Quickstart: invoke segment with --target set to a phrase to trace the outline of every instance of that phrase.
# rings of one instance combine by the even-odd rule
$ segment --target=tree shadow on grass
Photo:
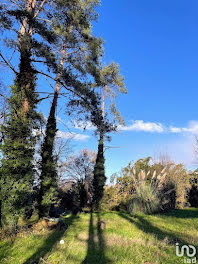
[[[102,264],[111,263],[111,262],[105,255],[105,243],[103,231],[101,227],[101,221],[100,214],[98,213],[96,214],[97,220],[97,225],[96,229],[94,226],[93,219],[93,214],[91,211],[90,215],[89,230],[89,235],[87,249],[87,253],[85,258],[82,262],[81,264],[95,264],[93,263]],[[96,236],[95,234],[96,232]]]
[[[59,241],[66,231],[67,230],[63,230],[59,231],[55,231],[51,233],[50,234],[44,241],[41,247],[39,247],[35,253],[22,264],[37,264],[41,262],[39,261],[45,258],[43,257],[46,257],[48,253],[50,253],[54,245]],[[77,216],[73,215],[66,220],[66,223],[69,225],[67,226],[71,225],[71,224]]]
[[[157,239],[162,241],[167,239],[168,237],[168,241],[170,244],[174,244],[179,243],[182,245],[187,245],[190,243],[186,242],[192,238],[190,236],[188,240],[186,240],[181,238],[180,235],[182,233],[178,232],[174,232],[170,230],[165,231],[153,225],[152,223],[145,219],[145,217],[138,215],[135,216],[135,220],[130,216],[124,213],[119,213],[119,215],[123,218],[127,220],[131,223],[135,225],[142,231],[148,234],[155,235],[155,236]],[[198,247],[198,243],[194,246]],[[187,233],[186,235],[185,234],[186,238],[188,237]]]
[[[189,208],[191,209],[183,210],[181,209],[173,210],[164,214],[165,216],[169,217],[184,218],[198,218],[198,209],[194,208]]]

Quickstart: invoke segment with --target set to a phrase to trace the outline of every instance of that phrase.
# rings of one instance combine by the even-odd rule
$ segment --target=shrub
[[[195,170],[194,172],[190,174],[190,190],[188,196],[189,196],[188,199],[189,202],[192,207],[197,207],[198,209],[198,170]]]
[[[146,214],[150,214],[158,212],[160,209],[160,199],[158,195],[154,190],[151,185],[146,184],[144,185],[139,185],[137,188],[133,198],[130,201],[128,205],[128,209],[129,213],[133,215],[139,212],[142,212]]]
[[[124,196],[122,192],[120,192],[120,187],[119,189],[118,185],[114,185],[116,186],[105,187],[104,192],[103,199],[102,197],[100,208],[105,211],[127,211],[127,203],[128,199]]]
[[[162,187],[162,192],[167,193],[165,196],[169,202],[165,206],[165,208],[170,209],[180,208],[181,209],[189,205],[187,198],[187,194],[190,187],[189,180],[189,176],[186,171],[186,170],[183,166],[183,164],[168,164],[166,167],[166,176],[164,180],[163,189]],[[172,189],[173,191],[170,193],[168,192]],[[174,201],[175,198],[175,203]]]
[[[128,210],[130,214],[135,214],[139,212],[142,212],[146,214],[150,214],[165,210],[170,207],[175,207],[175,200],[176,202],[175,193],[176,187],[174,184],[170,184],[170,181],[167,181],[167,173],[165,168],[157,174],[156,170],[151,174],[149,170],[146,174],[142,169],[138,174],[135,166],[131,172],[131,176],[134,182],[135,189],[133,197],[130,201],[128,206]]]

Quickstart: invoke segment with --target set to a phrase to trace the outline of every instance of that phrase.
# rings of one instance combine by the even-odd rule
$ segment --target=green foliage
[[[102,200],[101,205],[102,209],[106,210],[127,211],[127,206],[132,194],[133,194],[135,189],[134,184],[134,183],[131,176],[124,173],[123,174],[124,168],[123,171],[119,174],[115,174],[114,177],[116,177],[116,181],[115,185],[107,186],[106,187],[104,191],[104,196]]]
[[[165,166],[165,168],[166,176],[164,180],[164,187],[161,191],[167,192],[172,189],[174,189],[175,195],[175,208],[184,208],[187,206],[189,206],[187,194],[190,187],[189,180],[189,175],[188,175],[186,170],[183,165],[184,164],[176,164],[170,163]],[[167,198],[170,203],[171,204],[174,200],[168,192]],[[170,207],[173,208],[173,206]]]
[[[104,190],[104,193],[103,197],[101,201],[101,210],[106,211],[114,211],[127,212],[127,208],[128,202],[131,197],[127,195],[125,197],[124,193],[121,192],[118,186],[106,186]]]
[[[190,181],[190,190],[188,196],[188,200],[191,206],[194,207],[198,207],[198,170],[196,170],[189,175]]]
[[[151,168],[151,164],[150,163],[151,161],[151,157],[147,157],[147,158],[137,160],[134,165],[135,169],[136,169],[136,173],[139,174],[142,169],[145,173],[148,173]]]
[[[70,190],[72,193],[71,201],[68,201],[70,204],[69,208],[73,209],[77,208],[80,209],[86,206],[87,204],[88,193],[87,190],[85,183],[81,180],[76,181],[78,182],[73,183],[71,190]]]
[[[95,97],[95,94],[91,88],[90,81],[87,81],[88,74],[95,78],[99,61],[102,54],[102,47],[103,41],[101,38],[97,38],[92,35],[91,29],[92,27],[91,22],[96,19],[97,15],[96,12],[96,8],[98,1],[91,0],[91,1],[72,0],[66,1],[60,0],[55,2],[55,7],[53,11],[52,25],[52,29],[55,33],[58,39],[58,47],[60,51],[57,55],[59,60],[62,55],[62,49],[64,42],[66,47],[66,54],[67,66],[65,66],[61,75],[61,80],[66,86],[70,92],[73,92],[73,99],[80,99],[82,102],[82,98],[89,100],[91,96]]]
[[[31,206],[31,196],[34,178],[34,169],[33,164],[34,152],[34,148],[36,141],[36,135],[34,135],[32,131],[37,129],[38,125],[37,122],[39,118],[34,109],[33,100],[29,106],[29,109],[27,113],[24,112],[24,101],[27,100],[23,95],[23,91],[15,92],[18,90],[18,86],[12,86],[12,94],[10,106],[10,112],[2,129],[5,136],[1,149],[3,154],[1,170],[1,181],[2,221],[3,228],[15,228],[17,224],[18,218],[20,215],[24,215],[26,209]],[[19,100],[21,96],[23,100]]]
[[[127,94],[127,92],[126,88],[124,84],[124,78],[121,74],[120,72],[119,65],[113,62],[112,61],[109,65],[102,67],[101,68],[97,77],[95,86],[101,89],[102,97],[103,118],[107,108],[111,111],[107,111],[108,114],[112,116],[113,121],[118,121],[119,124],[124,125],[124,120],[121,115],[116,106],[115,100],[119,94]]]
[[[8,29],[8,30],[10,29],[12,25],[12,21],[9,16],[6,15],[8,14],[6,14],[4,9],[3,6],[0,5],[0,20],[1,30],[4,29]]]

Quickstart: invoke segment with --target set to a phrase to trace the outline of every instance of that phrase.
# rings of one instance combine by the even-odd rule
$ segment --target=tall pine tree
[[[124,85],[124,78],[121,76],[118,65],[112,62],[111,64],[102,68],[99,73],[96,85],[101,91],[102,97],[101,95],[102,103],[102,119],[98,127],[99,135],[99,139],[97,156],[96,163],[94,169],[94,181],[93,179],[94,193],[93,202],[96,209],[99,209],[100,202],[103,196],[104,188],[106,180],[105,171],[104,145],[104,137],[107,133],[111,131],[111,127],[105,127],[105,119],[107,114],[109,114],[113,117],[113,121],[117,121],[121,124],[125,123],[116,107],[115,103],[115,99],[118,95],[119,92],[126,94],[127,91]],[[111,111],[106,111],[106,105],[108,102],[108,107]],[[112,127],[113,130],[116,127]]]
[[[67,1],[63,0],[60,0],[55,2],[55,12],[53,13],[52,28],[57,35],[59,42],[57,46],[60,47],[60,53],[59,64],[54,95],[46,127],[46,131],[42,147],[41,174],[40,179],[41,181],[38,202],[39,216],[42,217],[48,215],[50,207],[56,200],[57,179],[56,164],[55,158],[53,154],[54,145],[57,128],[56,119],[56,114],[58,99],[60,95],[60,90],[62,83],[69,92],[68,101],[73,107],[76,102],[77,108],[80,105],[87,110],[92,112],[92,119],[95,118],[97,111],[97,99],[89,82],[87,81],[89,76],[95,77],[96,73],[96,67],[99,63],[99,60],[102,53],[102,40],[92,36],[91,31],[91,21],[96,19],[97,15],[95,12],[95,8],[99,1],[95,0],[90,1],[74,0]],[[90,105],[92,105],[94,110],[90,110]],[[73,100],[69,100],[71,96]]]

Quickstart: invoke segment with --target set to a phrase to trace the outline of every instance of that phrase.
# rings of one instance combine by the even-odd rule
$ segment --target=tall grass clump
[[[167,174],[164,169],[157,175],[156,171],[153,172],[152,177],[150,174],[150,170],[147,174],[146,172],[142,170],[137,174],[135,167],[132,172],[131,176],[134,182],[135,187],[135,191],[133,195],[132,194],[132,199],[129,201],[128,208],[129,213],[133,215],[138,213],[141,212],[147,214],[157,213],[158,212],[164,209],[166,205],[169,201],[168,197],[172,194],[174,195],[175,189],[174,187],[167,190],[166,187],[166,178]]]
[[[160,209],[160,199],[157,193],[155,193],[153,188],[149,185],[141,185],[137,187],[136,192],[134,195],[134,196],[129,202],[128,211],[129,209],[130,214],[134,215],[138,213],[138,212],[142,212],[146,214],[151,214],[159,211]]]

